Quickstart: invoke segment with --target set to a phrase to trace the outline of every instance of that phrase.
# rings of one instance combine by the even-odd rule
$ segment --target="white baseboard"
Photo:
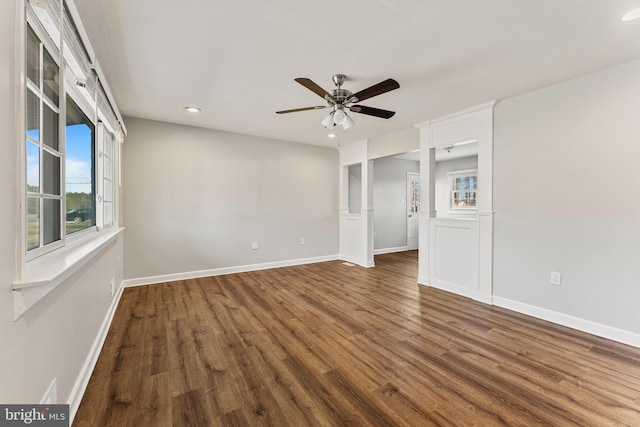
[[[76,380],[70,393],[68,400],[70,407],[70,425],[72,425],[73,421],[81,402],[83,396],[90,379],[107,336],[114,315],[122,294],[123,288],[122,282],[116,292],[112,300],[96,337],[91,347],[88,355]]]
[[[493,296],[489,294],[480,293],[457,285],[442,281],[437,281],[433,283],[429,283],[428,279],[422,276],[418,278],[418,284],[424,285],[438,289],[468,298],[490,305],[493,305]]]
[[[291,260],[239,266],[210,269],[179,273],[128,279],[123,281],[123,287],[130,287],[161,283],[205,277],[254,271],[291,266],[309,264],[321,262],[332,261],[340,259],[339,255],[324,256]]]
[[[640,334],[635,333],[583,319],[517,301],[495,296],[493,296],[493,301],[495,305],[524,314],[574,329],[625,344],[640,348]]]
[[[408,246],[404,246],[400,247],[396,247],[379,249],[375,249],[374,251],[374,255],[378,255],[390,253],[402,252],[409,251],[409,250]]]
[[[489,305],[494,305],[520,313],[597,336],[632,346],[640,348],[640,334],[628,331],[554,311],[513,300],[492,295],[476,294],[466,291],[461,292],[459,287],[442,286],[438,284],[430,284],[427,277],[420,276],[418,279],[418,284],[439,289],[476,300]]]

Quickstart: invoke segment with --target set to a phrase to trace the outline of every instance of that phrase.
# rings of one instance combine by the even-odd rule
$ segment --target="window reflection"
[[[73,100],[67,96],[65,177],[66,193],[66,233],[70,234],[96,225],[95,214],[94,145],[95,127]]]

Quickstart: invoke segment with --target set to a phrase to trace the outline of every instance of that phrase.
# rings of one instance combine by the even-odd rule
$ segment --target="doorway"
[[[375,159],[373,169],[373,225],[374,255],[386,253],[399,252],[418,249],[419,244],[419,195],[420,167],[419,152],[412,152]]]

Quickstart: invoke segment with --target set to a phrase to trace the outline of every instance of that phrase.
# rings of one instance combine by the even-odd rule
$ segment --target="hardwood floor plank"
[[[74,426],[297,426],[578,426],[640,425],[640,350],[415,283],[417,251],[376,256],[376,268],[347,267],[338,261],[188,280],[125,289],[102,351],[74,421]]]
[[[220,419],[217,417],[211,417],[207,402],[204,398],[203,394],[201,390],[193,390],[173,397],[171,401],[172,415],[172,423],[174,426],[189,427],[198,427],[215,425],[215,421]]]

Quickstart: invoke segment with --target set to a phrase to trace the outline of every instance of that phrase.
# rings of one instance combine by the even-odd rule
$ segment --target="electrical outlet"
[[[43,397],[41,401],[41,404],[57,404],[58,400],[57,395],[57,379],[54,377]]]
[[[559,272],[551,272],[550,275],[550,283],[553,285],[561,286],[561,273]]]
[[[259,249],[259,244],[256,240],[256,242],[252,242],[251,244],[251,248],[252,250],[256,250]]]
[[[305,244],[305,240],[304,237],[301,237],[300,240],[300,245],[304,245]]]

